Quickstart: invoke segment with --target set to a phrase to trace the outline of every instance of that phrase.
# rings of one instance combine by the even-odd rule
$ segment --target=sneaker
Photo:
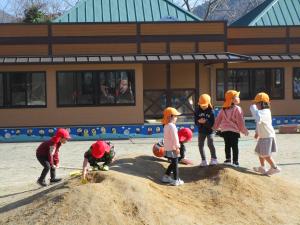
[[[236,168],[239,167],[239,162],[234,162],[233,161],[232,166]]]
[[[163,183],[169,183],[173,182],[173,180],[170,176],[166,175],[164,175],[161,180]]]
[[[267,171],[266,171],[265,167],[259,166],[261,167],[253,167],[253,169],[254,171],[262,174],[266,174]]]
[[[270,168],[266,173],[267,175],[271,175],[281,172],[281,168],[279,168],[278,166],[275,168]]]
[[[211,160],[209,164],[209,165],[214,166],[212,165],[217,165],[218,163],[217,159],[211,159]]]
[[[226,159],[224,162],[225,165],[231,165],[231,160],[230,159]]]
[[[206,160],[202,160],[199,166],[202,167],[208,166],[208,164]]]
[[[110,168],[106,165],[102,165],[100,168],[100,170],[104,171],[108,171],[109,169]]]
[[[171,185],[176,186],[183,185],[184,183],[184,181],[178,178],[177,180],[173,180],[171,183]]]
[[[46,185],[48,184],[44,181],[46,180],[42,180],[38,179],[37,182],[38,184],[44,187],[48,186]]]
[[[63,179],[61,178],[51,178],[50,181],[50,183],[54,183],[59,182]]]

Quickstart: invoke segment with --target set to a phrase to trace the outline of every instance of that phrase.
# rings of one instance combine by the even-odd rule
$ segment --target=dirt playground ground
[[[64,178],[64,182],[44,188],[40,187],[35,183],[42,169],[35,157],[35,150],[39,143],[18,143],[0,144],[0,224],[133,224],[227,224],[300,224],[300,134],[276,134],[280,152],[274,157],[282,169],[282,173],[269,177],[254,173],[252,167],[258,165],[258,157],[253,153],[256,142],[252,133],[247,137],[242,137],[239,142],[240,152],[240,168],[236,169],[222,165],[204,168],[199,168],[200,158],[196,137],[190,142],[186,144],[187,156],[195,162],[193,166],[180,165],[180,176],[185,182],[184,186],[174,187],[161,184],[160,179],[168,165],[166,161],[152,156],[152,145],[159,139],[147,139],[117,140],[113,141],[117,153],[118,159],[110,168],[109,172],[92,172],[89,177],[90,183],[82,186],[79,177],[69,177],[70,172],[82,168],[83,154],[93,142],[89,141],[79,142],[69,142],[61,147],[61,167],[57,171],[59,176]],[[224,144],[222,138],[216,137],[215,142],[219,162],[224,162]],[[206,146],[206,153],[209,159],[209,152]]]

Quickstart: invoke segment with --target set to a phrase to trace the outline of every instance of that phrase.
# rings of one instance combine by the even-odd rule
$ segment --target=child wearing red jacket
[[[45,180],[45,179],[50,169],[50,183],[53,183],[61,181],[61,178],[56,178],[56,170],[59,166],[59,150],[62,144],[64,144],[71,138],[68,131],[66,129],[60,128],[59,128],[56,133],[54,137],[51,138],[51,139],[40,144],[36,151],[36,156],[38,160],[40,163],[44,168],[40,176],[36,182],[42,186],[47,186],[47,184]]]

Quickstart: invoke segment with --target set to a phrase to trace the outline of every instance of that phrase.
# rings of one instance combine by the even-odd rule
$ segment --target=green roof
[[[229,26],[279,26],[296,25],[300,25],[300,0],[266,0],[261,4],[257,7],[236,21]]]
[[[166,21],[200,21],[201,19],[179,7],[171,2],[167,0],[80,0],[76,5],[63,15],[54,20],[53,22],[67,22],[74,23],[81,22],[85,23],[94,22],[143,22]]]

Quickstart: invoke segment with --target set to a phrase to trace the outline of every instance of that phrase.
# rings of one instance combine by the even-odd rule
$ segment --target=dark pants
[[[44,168],[42,171],[42,172],[39,179],[41,181],[45,181],[45,178],[49,171],[50,169],[50,178],[53,179],[56,177],[56,169],[51,167],[49,162],[48,157],[45,157],[37,156],[37,158],[40,163]]]
[[[177,180],[178,178],[179,173],[178,168],[178,158],[169,158],[167,159],[171,160],[171,164],[168,167],[166,171],[166,175],[170,176],[172,170],[173,172],[174,180]]]
[[[239,133],[228,131],[224,131],[226,132],[222,132],[222,135],[224,139],[225,145],[225,152],[226,160],[231,160],[231,150],[232,148],[233,156],[233,162],[238,162],[239,151],[238,146],[238,139],[240,138],[240,134]]]

